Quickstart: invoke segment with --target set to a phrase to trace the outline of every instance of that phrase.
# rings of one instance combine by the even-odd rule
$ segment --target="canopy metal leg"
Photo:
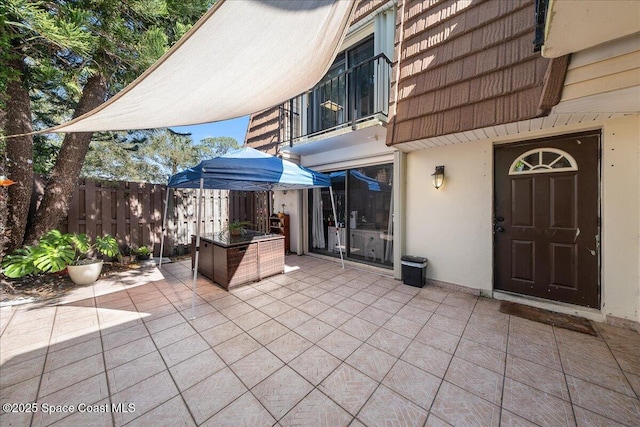
[[[195,255],[194,271],[193,272],[192,297],[192,301],[191,320],[195,319],[195,306],[196,292],[197,280],[199,261],[200,241],[201,215],[202,211],[203,195],[204,179],[201,177],[198,199],[197,217],[196,232]]]
[[[164,243],[166,228],[167,216],[169,196],[171,189],[170,187],[167,187],[166,194],[164,209],[164,213],[163,218],[161,236],[161,242],[159,263],[159,267],[163,266],[162,265],[163,255]]]
[[[340,234],[339,229],[336,225],[336,229],[338,245],[343,270],[344,268],[344,261],[342,247],[340,239]],[[335,220],[335,222],[337,225],[337,219],[334,196],[333,191],[331,185],[329,188],[332,206],[332,209]]]

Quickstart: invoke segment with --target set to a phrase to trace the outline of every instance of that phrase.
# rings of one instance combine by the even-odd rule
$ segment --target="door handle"
[[[498,226],[495,227],[495,231],[498,232],[503,232],[505,231],[504,227],[498,225]]]

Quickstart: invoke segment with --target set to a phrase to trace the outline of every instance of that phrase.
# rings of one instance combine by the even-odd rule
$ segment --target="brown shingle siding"
[[[280,137],[280,131],[279,127],[280,123],[279,111],[279,107],[274,107],[254,114],[251,116],[245,140],[246,145],[259,150],[275,154]]]
[[[460,56],[465,56],[472,52],[473,37],[473,33],[469,33],[457,38],[453,42],[454,46],[453,47],[455,52]]]
[[[502,14],[506,14],[510,12],[507,10],[501,11],[500,8],[502,3],[506,3],[502,6],[508,6],[508,4],[516,5],[518,2],[509,0],[505,1],[501,0],[489,0],[481,2],[477,8],[473,12],[474,18],[478,25],[481,25],[486,22],[489,22],[497,18]]]
[[[474,56],[469,56],[462,59],[462,68],[463,70],[462,79],[468,79],[476,75],[477,75],[477,61],[474,54]]]
[[[248,132],[249,134],[254,130],[262,127],[271,123],[277,122],[279,119],[279,108],[275,107],[277,108],[272,108],[253,114],[251,122],[249,126]]]
[[[404,102],[398,106],[397,113],[397,120],[399,121],[403,121],[408,119],[409,117],[409,107],[410,103],[406,102]]]
[[[470,93],[470,83],[467,81],[451,87],[450,97],[452,105],[457,106],[469,103]]]
[[[408,131],[398,132],[397,128],[411,125],[412,139],[422,139],[533,118],[540,114],[539,106],[549,61],[533,51],[534,25],[534,0],[507,0],[433,1],[399,0],[399,15],[404,14],[404,22],[399,18],[397,33],[406,38],[396,42],[399,78],[392,85],[392,94],[398,96],[391,103],[397,106],[398,116],[393,118],[393,107],[389,135],[386,142],[390,145],[407,141]]]
[[[412,2],[408,2],[407,13],[406,19],[411,19],[413,18],[422,16],[423,8],[423,3],[427,3],[429,2],[417,1],[410,1]],[[429,7],[428,5],[425,7]]]
[[[279,130],[279,122],[277,121],[271,121],[252,128],[252,133],[254,132],[257,134],[273,133],[277,135],[277,134]],[[250,138],[252,137],[251,135]]]
[[[436,109],[436,92],[430,92],[420,96],[420,113],[424,115],[425,114],[429,114],[433,113]]]
[[[496,97],[502,94],[502,83],[504,76],[503,77],[504,72],[502,71],[484,75],[480,79],[480,93],[474,93],[474,101],[479,101],[485,99]]]
[[[516,65],[512,69],[512,74],[511,79],[512,85],[511,89],[516,90],[523,89],[536,83],[536,79],[539,79],[543,76],[537,75],[536,70],[536,61],[529,61],[524,63]]]
[[[408,102],[409,106],[408,117],[413,118],[418,117],[421,115],[420,102],[420,98],[415,97],[410,99],[409,104]]]
[[[450,61],[454,59],[457,54],[453,48],[453,43],[442,43],[439,47],[439,52],[432,61],[430,61],[431,65],[435,67],[436,66],[441,64],[445,64]]]
[[[505,28],[506,26],[511,34],[515,34],[519,30],[521,31],[522,29],[527,28],[532,25],[532,20],[529,7],[525,7],[520,9],[516,11],[506,19],[504,20]],[[509,1],[504,3],[510,3]]]
[[[443,113],[443,122],[442,127],[440,131],[441,134],[448,134],[458,132],[458,129],[460,129],[460,116],[461,112],[460,109],[456,109],[452,110],[448,110]]]
[[[352,19],[351,24],[353,24],[361,20],[370,14],[374,12],[390,0],[360,0],[357,6]]]
[[[437,60],[431,65],[436,66],[444,62],[466,55],[472,51],[480,51],[501,43],[508,39],[517,37],[524,32],[528,34],[533,27],[533,19],[524,27],[519,21],[515,26],[511,21],[513,16],[508,16],[502,19],[494,11],[498,9],[495,3],[501,2],[498,0],[492,0],[483,2],[472,2],[468,8],[460,9],[461,15],[447,15],[446,19],[442,19],[442,14],[432,14],[432,26],[426,26],[420,31],[404,31],[405,40],[403,42],[406,48],[403,52],[403,60],[442,45],[448,45],[444,55],[444,60],[435,55]],[[504,1],[512,6],[508,11],[524,17],[529,16],[530,8],[522,6],[533,2]],[[481,15],[493,14],[492,18],[486,20],[470,19]],[[413,25],[416,29],[419,27],[418,23],[427,19],[423,15],[416,23],[404,25]],[[453,2],[449,1],[446,8],[450,8]],[[449,48],[454,52],[449,56]],[[480,6],[473,7],[474,3]]]
[[[498,120],[497,119],[497,123],[503,124],[512,122],[517,121],[518,113],[518,99],[517,94],[510,94],[497,99],[497,107],[496,111]]]
[[[518,117],[536,117],[538,114],[538,105],[540,100],[541,94],[541,88],[535,87],[517,93],[518,97]]]
[[[568,54],[551,60],[545,72],[543,92],[538,107],[538,112],[541,114],[548,114],[548,111],[561,100],[562,91],[570,58]]]
[[[421,83],[417,89],[416,94],[424,93],[439,89],[446,84],[446,75],[444,69],[440,68],[440,69],[433,70],[430,72],[426,72],[418,76],[417,80]]]
[[[533,47],[531,35],[527,33],[517,38],[502,44],[500,47],[501,52],[500,57],[501,61],[499,63],[501,67],[508,66],[532,58],[541,59],[540,55],[533,52]],[[548,62],[546,60],[542,62]]]
[[[414,135],[418,135],[436,133],[438,130],[438,122],[441,116],[433,114],[435,115],[430,115],[416,120],[418,124],[417,131]],[[413,139],[419,139],[418,137]]]
[[[450,108],[451,105],[450,100],[451,87],[446,87],[436,93],[436,111],[444,111]]]
[[[550,66],[553,61],[534,61],[535,63],[535,81],[538,82],[544,82],[546,77],[546,73],[548,72]],[[565,65],[565,66],[568,65],[568,61]],[[563,72],[563,76],[564,78],[564,74]]]
[[[473,128],[480,128],[490,126],[497,124],[496,108],[497,102],[495,99],[490,99],[473,105]]]
[[[247,139],[250,140],[256,136],[262,134],[266,133],[275,132],[278,130],[278,121],[269,122],[260,124],[253,124],[248,131],[247,135]]]
[[[471,129],[475,127],[475,105],[465,105],[460,108],[460,128]]]
[[[446,66],[445,75],[445,84],[452,84],[458,81],[462,80],[463,74],[463,61],[457,61],[451,63]]]
[[[399,139],[403,141],[407,141],[413,139],[412,134],[413,120],[409,120],[411,121],[407,121],[400,123],[397,127],[397,135]]]
[[[483,74],[498,68],[498,46],[487,50],[480,51],[475,55],[476,61],[476,74]]]

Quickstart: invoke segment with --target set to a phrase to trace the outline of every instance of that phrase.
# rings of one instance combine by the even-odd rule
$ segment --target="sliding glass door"
[[[333,217],[329,189],[318,189],[309,192],[309,237],[310,251],[330,255],[339,255],[340,246],[347,258],[367,263],[388,266],[393,266],[393,187],[392,183],[393,169],[392,163],[333,172],[330,174],[336,202],[336,218]]]

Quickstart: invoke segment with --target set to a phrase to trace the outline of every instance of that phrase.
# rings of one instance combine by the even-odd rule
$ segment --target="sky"
[[[236,139],[241,146],[244,142],[245,136],[249,119],[249,116],[244,116],[239,118],[218,122],[199,125],[172,127],[170,128],[176,132],[187,133],[191,133],[194,142],[198,142],[202,139],[208,137],[231,137]]]

